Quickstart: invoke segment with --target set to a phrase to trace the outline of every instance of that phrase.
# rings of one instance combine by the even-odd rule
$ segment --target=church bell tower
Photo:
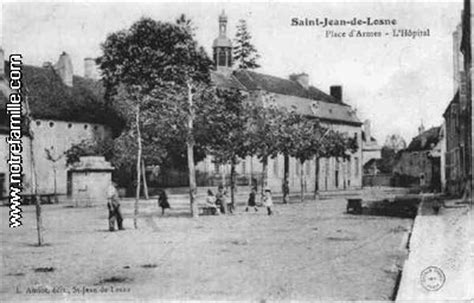
[[[214,62],[218,71],[226,70],[232,68],[232,43],[230,39],[226,36],[227,24],[227,17],[223,10],[218,20],[219,24],[219,36],[214,40],[213,45],[213,56]]]

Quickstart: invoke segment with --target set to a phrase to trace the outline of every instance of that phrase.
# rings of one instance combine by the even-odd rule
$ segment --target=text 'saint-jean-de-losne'
[[[318,26],[322,27],[333,26],[386,26],[392,26],[397,25],[397,20],[388,18],[371,18],[373,17],[362,18],[342,19],[320,18],[306,18],[293,17],[291,20],[291,26]]]

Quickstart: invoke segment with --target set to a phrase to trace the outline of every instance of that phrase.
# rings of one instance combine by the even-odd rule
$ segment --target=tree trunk
[[[57,197],[57,172],[55,164],[56,165],[54,162],[53,167],[54,182],[53,186],[54,186],[53,192],[54,194],[54,198],[56,201]]]
[[[36,216],[37,226],[37,230],[38,246],[42,246],[44,242],[43,235],[42,211],[41,202],[38,192],[38,188],[36,170],[36,166],[34,157],[33,146],[33,135],[31,131],[31,126],[30,129],[30,155],[31,159],[32,179],[32,184],[34,193],[35,203]]]
[[[145,164],[143,160],[141,161],[142,171],[143,188],[145,199],[148,200],[149,198],[149,193],[147,183],[146,177],[146,173]]]
[[[290,161],[288,154],[285,154],[284,157],[284,175],[282,187],[283,197],[283,203],[287,204],[288,202],[289,204],[289,159]]]
[[[263,202],[263,197],[265,188],[267,188],[268,184],[268,156],[264,156],[262,159],[262,179],[261,198],[261,202]]]
[[[138,148],[137,152],[136,177],[137,175],[136,195],[134,207],[134,228],[137,229],[138,227],[137,223],[138,215],[139,211],[138,206],[140,196],[141,178],[141,163],[142,147],[141,140],[140,123],[139,125],[140,117],[140,107],[137,103],[136,110],[136,120],[137,142]]]
[[[199,216],[198,212],[198,208],[197,204],[195,200],[196,190],[196,178],[195,174],[194,151],[193,124],[194,115],[193,102],[192,87],[190,83],[188,83],[188,103],[189,107],[188,122],[188,126],[187,149],[188,166],[189,174],[189,187],[190,201],[191,213],[192,217],[196,218]]]
[[[28,128],[30,135],[30,152],[32,179],[32,187],[35,201],[36,217],[37,232],[38,246],[42,246],[44,242],[43,235],[42,212],[41,203],[40,198],[38,194],[38,186],[37,181],[36,168],[34,154],[34,149],[33,145],[34,135],[31,125],[32,121],[30,114],[30,109],[29,105],[28,98],[25,98],[26,112],[26,118],[28,122]]]
[[[314,195],[314,199],[317,200],[319,193],[319,173],[320,169],[319,162],[319,157],[316,157],[315,160],[315,186]]]
[[[305,176],[304,165],[305,161],[303,160],[301,160],[300,163],[300,198],[301,202],[304,202],[304,194]]]
[[[221,173],[221,184],[225,189],[226,187],[226,181],[225,168],[225,164],[221,164],[220,175]]]
[[[231,204],[233,208],[235,206],[234,202],[235,204],[235,172],[236,160],[232,158],[231,163],[230,182],[231,182],[230,187],[231,185]]]
[[[253,158],[251,155],[250,160],[250,170],[249,177],[250,179],[249,184],[250,190],[251,192],[254,186],[253,181]]]

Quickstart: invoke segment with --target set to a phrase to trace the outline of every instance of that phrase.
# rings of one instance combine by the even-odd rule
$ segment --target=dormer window
[[[319,106],[317,102],[315,101],[314,100],[311,104],[311,111],[314,112],[312,113],[316,115],[317,114],[319,110]]]

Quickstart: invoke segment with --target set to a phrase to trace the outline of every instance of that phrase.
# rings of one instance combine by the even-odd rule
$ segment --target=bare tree
[[[32,123],[32,119],[31,114],[28,97],[27,96],[23,99],[25,100],[25,105],[26,113],[25,117],[27,122],[28,127],[27,127],[30,137],[29,146],[30,144],[30,161],[32,173],[32,186],[35,203],[36,211],[36,218],[38,246],[42,246],[44,242],[43,235],[42,213],[41,202],[38,192],[37,176],[34,149],[33,143],[34,139],[34,133],[32,127],[31,128]]]

